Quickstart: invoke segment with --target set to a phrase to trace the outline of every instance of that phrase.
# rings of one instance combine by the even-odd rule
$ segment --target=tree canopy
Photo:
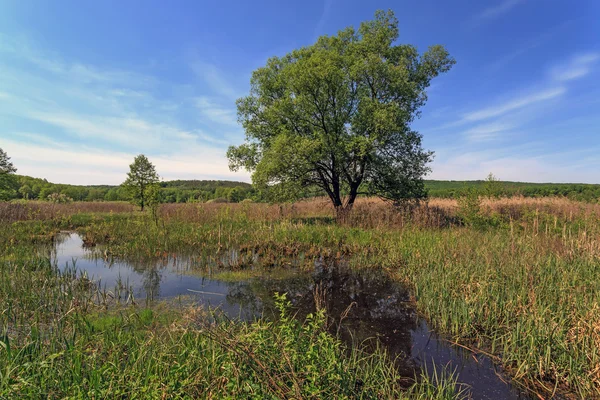
[[[129,194],[131,200],[134,204],[139,205],[142,211],[144,210],[144,206],[148,204],[151,196],[154,191],[153,186],[157,185],[159,181],[159,177],[154,166],[145,155],[141,154],[134,158],[134,162],[130,166],[130,172],[128,172],[126,181],[122,185]]]
[[[14,166],[10,160],[10,158],[4,150],[0,148],[0,200],[8,200],[13,197],[16,192],[18,188],[18,184],[14,178],[14,174],[17,170]]]
[[[306,187],[316,187],[328,195],[338,213],[351,209],[358,194],[365,193],[396,201],[426,196],[423,179],[434,154],[421,148],[421,135],[409,127],[427,100],[426,90],[433,77],[449,70],[455,62],[442,45],[431,46],[422,56],[413,45],[395,44],[398,37],[398,22],[392,11],[378,11],[372,21],[363,22],[357,31],[350,26],[334,36],[322,36],[312,45],[295,50],[285,56],[270,58],[266,65],[252,72],[250,95],[237,100],[238,117],[245,130],[247,142],[237,147],[230,147],[227,154],[232,171],[243,167],[252,172],[253,184],[276,190],[279,197],[293,198]]]

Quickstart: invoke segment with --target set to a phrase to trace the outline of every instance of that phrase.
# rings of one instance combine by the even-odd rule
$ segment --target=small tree
[[[489,198],[501,198],[503,189],[502,184],[490,171],[487,177],[484,184],[484,189],[483,191],[485,196]]]
[[[53,193],[47,196],[47,200],[53,203],[58,204],[65,204],[72,203],[73,199],[62,193]]]
[[[24,184],[24,185],[20,187],[18,191],[22,198],[28,200],[32,198],[33,198],[33,191],[29,185],[28,184]]]
[[[9,200],[15,196],[18,184],[14,176],[14,174],[17,170],[12,163],[6,152],[5,152],[0,147],[0,200]]]
[[[481,206],[481,201],[479,191],[474,186],[467,186],[460,191],[457,197],[457,202],[458,206],[457,215],[464,224],[468,226],[476,226],[480,225],[482,221]]]
[[[162,202],[160,190],[160,186],[155,183],[147,186],[146,197],[146,203],[150,208],[152,218],[156,225],[158,225],[158,213],[159,207]]]
[[[305,188],[317,188],[329,197],[340,218],[348,214],[360,193],[374,195],[397,202],[426,196],[423,178],[429,170],[427,166],[434,154],[421,148],[421,135],[410,127],[427,98],[426,90],[434,77],[450,69],[454,61],[443,46],[435,45],[421,55],[414,46],[396,43],[398,36],[398,22],[392,12],[377,11],[374,20],[362,23],[358,29],[346,28],[334,36],[321,36],[314,45],[297,49],[282,57],[271,57],[265,66],[252,72],[250,95],[237,101],[238,117],[245,130],[247,142],[237,147],[230,147],[227,154],[232,171],[242,168],[252,172],[253,183],[259,188],[276,189],[282,199],[297,198]]]
[[[238,187],[233,187],[229,192],[227,196],[228,201],[232,203],[237,203],[243,200],[244,198],[244,191],[242,188]]]
[[[154,166],[145,155],[142,154],[135,157],[133,163],[129,166],[131,171],[127,174],[127,178],[122,185],[133,204],[139,205],[143,212],[145,205],[148,204],[149,192],[152,186],[159,182],[159,177]]]

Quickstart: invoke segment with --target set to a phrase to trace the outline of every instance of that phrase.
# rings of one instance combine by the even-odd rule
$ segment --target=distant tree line
[[[127,190],[123,186],[100,185],[87,185],[87,186],[51,183],[44,179],[15,175],[13,181],[12,190],[6,193],[6,200],[15,199],[40,200],[51,201],[58,198],[57,195],[61,195],[65,198],[74,201],[129,201],[131,197]],[[159,198],[162,203],[183,203],[196,201],[205,202],[209,201],[220,202],[240,202],[246,199],[250,199],[261,202],[260,193],[253,189],[251,185],[243,182],[222,181],[214,180],[177,180],[173,181],[160,182]]]
[[[271,200],[267,193],[262,192],[254,188],[249,184],[241,182],[210,180],[173,180],[159,183],[160,189],[159,193],[161,202],[166,203],[207,202],[230,202],[234,203],[249,199],[258,202]],[[130,197],[124,188],[120,186],[100,185],[90,185],[86,186],[51,183],[44,179],[15,175],[13,190],[5,194],[7,199],[51,200],[54,194],[62,195],[75,201],[129,201]],[[498,195],[502,197],[522,196],[527,197],[537,197],[560,196],[579,201],[596,202],[600,201],[600,185],[596,184],[548,183],[529,183],[502,181],[498,181]],[[484,191],[486,180],[470,181],[449,181],[425,180],[425,185],[430,198],[456,198],[465,188],[470,187]],[[315,195],[320,195],[320,191],[307,191],[300,197],[311,197]]]
[[[554,183],[533,183],[502,181],[497,181],[496,197],[511,197],[515,196],[534,197],[544,197],[555,196],[566,197],[573,200],[589,202],[600,202],[600,185],[596,184]],[[428,190],[430,197],[439,198],[454,198],[460,195],[465,188],[473,188],[485,195],[486,185],[486,180],[468,181],[444,181],[431,180],[425,181],[425,185]]]

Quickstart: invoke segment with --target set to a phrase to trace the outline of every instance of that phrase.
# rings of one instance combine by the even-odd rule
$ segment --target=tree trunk
[[[348,204],[345,206],[341,205],[337,207],[335,207],[336,215],[336,222],[340,224],[344,224],[348,222],[351,211],[353,207],[353,204]]]
[[[340,201],[338,205],[334,203],[336,212],[336,221],[341,224],[349,223],[349,217],[358,194],[358,185],[352,185],[350,192],[346,201],[345,205]]]

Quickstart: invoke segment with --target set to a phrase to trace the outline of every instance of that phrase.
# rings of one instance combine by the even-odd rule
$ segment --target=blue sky
[[[248,92],[250,73],[269,58],[312,43],[321,34],[334,34],[340,29],[372,18],[376,9],[393,9],[399,21],[401,43],[412,43],[422,51],[432,44],[444,44],[458,62],[450,72],[435,79],[428,92],[429,101],[415,127],[423,134],[425,147],[436,152],[431,179],[483,179],[490,171],[503,180],[600,183],[600,0],[375,1],[307,0],[300,2],[272,1],[35,1],[4,0],[0,5],[0,147],[7,151],[20,173],[64,183],[87,184],[120,184],[134,155],[144,153],[152,160],[163,179],[217,179],[250,180],[248,172],[230,173],[224,153],[228,145],[241,143],[245,135],[236,120],[235,99]]]

